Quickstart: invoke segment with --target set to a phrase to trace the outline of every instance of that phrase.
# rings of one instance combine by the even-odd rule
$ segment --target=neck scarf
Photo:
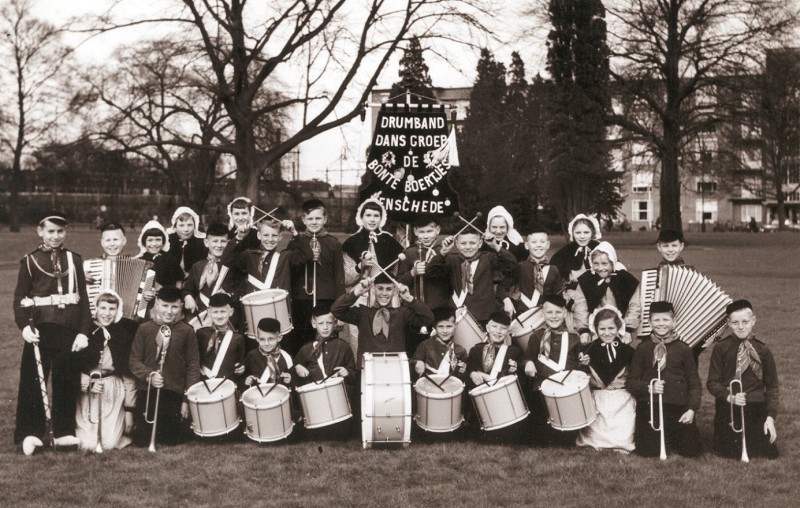
[[[217,279],[219,272],[219,268],[217,264],[217,259],[213,255],[209,254],[208,259],[200,280],[199,287],[201,289],[206,286],[211,287]]]
[[[736,376],[740,381],[742,375],[749,366],[752,370],[754,375],[760,380],[763,378],[763,372],[761,359],[758,354],[749,338],[741,340],[737,352],[737,357]]]
[[[489,343],[484,346],[482,357],[482,365],[484,373],[488,373],[492,370],[498,350],[500,346],[499,344]]]
[[[388,307],[381,307],[376,310],[372,325],[373,334],[376,338],[382,333],[385,339],[388,340],[389,330],[390,313]]]
[[[651,336],[653,341],[656,345],[654,351],[653,365],[657,368],[658,372],[662,372],[666,365],[667,355],[667,345],[677,340],[677,337],[671,334],[667,338],[661,339],[657,338],[654,333]]]

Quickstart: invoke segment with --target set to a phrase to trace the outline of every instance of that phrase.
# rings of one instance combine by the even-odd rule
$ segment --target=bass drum
[[[362,443],[364,448],[369,448],[375,445],[400,445],[406,448],[410,443],[412,408],[410,372],[406,353],[364,353],[362,362],[361,385]]]

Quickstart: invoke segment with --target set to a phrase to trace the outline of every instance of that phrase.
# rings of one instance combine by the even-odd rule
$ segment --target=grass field
[[[0,502],[4,506],[230,506],[253,505],[286,506],[509,506],[532,505],[561,506],[797,506],[800,441],[800,343],[797,339],[800,234],[720,234],[690,235],[684,258],[716,281],[734,297],[747,297],[755,303],[758,317],[757,334],[766,338],[776,357],[780,377],[783,408],[777,422],[781,459],[770,462],[757,459],[746,465],[707,454],[701,459],[670,458],[665,462],[578,449],[562,450],[494,445],[448,439],[416,439],[406,450],[363,450],[358,439],[341,442],[301,442],[275,446],[259,446],[254,443],[216,444],[197,442],[175,448],[161,448],[155,456],[142,449],[129,449],[97,455],[45,452],[27,458],[11,443],[22,339],[13,322],[11,304],[19,257],[36,245],[35,231],[31,229],[21,235],[0,232],[0,369]],[[618,247],[621,260],[635,273],[657,263],[653,233],[630,233],[607,238]],[[83,229],[68,237],[67,246],[89,257],[100,253],[96,235]],[[698,421],[706,446],[710,447],[713,400],[705,391]],[[705,382],[709,353],[701,356],[701,377]]]

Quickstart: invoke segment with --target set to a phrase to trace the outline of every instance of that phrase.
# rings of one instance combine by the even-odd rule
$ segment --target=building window
[[[707,194],[716,192],[717,188],[717,183],[712,181],[696,181],[696,189],[697,193],[705,193]]]
[[[701,199],[697,199],[695,208],[696,214],[696,221],[701,222],[705,220],[707,222],[711,221],[712,222],[716,221],[718,216],[718,204],[717,200]]]
[[[786,176],[783,183],[786,184],[795,184],[800,183],[800,164],[795,162],[791,162],[788,164]]]
[[[796,191],[789,193],[788,192],[785,196],[785,201],[788,202],[796,202],[800,201],[800,190],[796,190]]]
[[[652,190],[653,182],[653,171],[646,169],[634,171],[632,183],[632,192],[637,193],[644,193]]]
[[[650,221],[650,209],[649,202],[645,200],[645,201],[632,201],[633,211],[633,216],[634,220],[641,221]]]
[[[763,210],[762,205],[754,204],[747,205],[742,205],[741,210],[741,223],[749,223],[750,219],[753,218],[759,223],[762,222],[762,212]]]

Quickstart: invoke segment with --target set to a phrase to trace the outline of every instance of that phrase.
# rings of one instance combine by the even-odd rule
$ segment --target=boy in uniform
[[[718,342],[711,353],[707,384],[708,391],[715,397],[715,409],[713,447],[714,453],[723,457],[738,458],[742,452],[742,434],[734,432],[731,427],[731,404],[735,405],[733,413],[736,428],[744,428],[747,453],[749,457],[778,458],[778,450],[775,444],[776,436],[775,419],[780,409],[778,376],[773,355],[762,339],[752,334],[756,319],[750,301],[738,299],[727,306],[728,326],[732,333]],[[729,387],[732,379],[738,379],[741,383],[741,390],[731,394]],[[744,422],[740,421],[743,409]]]
[[[481,234],[475,231],[468,230],[462,232],[456,237],[448,237],[443,241],[440,253],[434,256],[426,270],[430,277],[444,277],[448,279],[453,290],[450,303],[457,308],[465,305],[476,320],[485,325],[490,315],[500,308],[504,295],[500,298],[494,293],[494,279],[502,279],[511,275],[516,265],[515,257],[500,246],[500,242],[490,243],[495,252],[480,251],[483,241]],[[450,253],[455,244],[458,252]]]
[[[229,203],[227,208],[229,219],[228,230],[228,235],[230,240],[229,249],[235,248],[239,252],[245,251],[249,249],[257,249],[259,245],[259,241],[256,229],[253,224],[254,218],[254,210],[252,202],[249,198],[243,197],[238,197]]]
[[[658,396],[662,396],[663,417],[666,448],[687,457],[696,457],[702,455],[702,447],[695,417],[701,401],[701,385],[690,347],[673,335],[674,321],[674,309],[670,302],[658,301],[651,304],[650,319],[653,330],[649,338],[635,349],[626,383],[626,387],[637,400],[636,414],[635,441],[636,453],[645,456],[659,456],[660,440],[659,432],[652,430],[650,422],[651,379],[660,378],[653,385],[653,401],[657,404]],[[657,416],[657,407],[653,413]]]
[[[63,213],[51,212],[42,217],[36,230],[42,242],[36,250],[28,254],[21,261],[13,304],[15,319],[25,341],[20,367],[20,376],[14,437],[15,444],[23,443],[23,451],[29,455],[42,444],[41,439],[46,430],[46,413],[41,392],[37,364],[41,361],[45,382],[52,369],[51,430],[55,446],[75,446],[80,443],[75,436],[75,415],[77,399],[80,389],[80,371],[73,357],[73,353],[88,347],[88,337],[93,329],[81,257],[63,247],[68,225]]]
[[[222,256],[229,242],[227,229],[223,224],[215,223],[210,226],[203,241],[208,253],[207,259],[195,262],[192,266],[184,283],[183,288],[185,307],[188,312],[195,314],[199,314],[207,309],[210,297],[215,294],[223,291],[229,294],[235,295],[237,288],[236,276],[228,267],[222,263]],[[208,322],[207,318],[201,322]]]
[[[216,293],[209,298],[208,313],[212,326],[205,326],[196,331],[202,376],[206,379],[219,378],[225,377],[230,378],[244,373],[245,343],[245,337],[231,328],[230,321],[233,315],[232,299],[227,293]]]
[[[455,311],[449,307],[444,306],[436,308],[433,312],[434,319],[433,328],[433,335],[421,343],[419,345],[411,358],[416,374],[422,376],[427,370],[438,375],[447,375],[452,374],[460,378],[464,377],[468,352],[460,345],[454,343],[455,319]]]
[[[245,371],[246,377],[244,383],[247,386],[269,383],[280,383],[292,388],[294,377],[292,373],[294,366],[291,356],[281,348],[280,343],[282,339],[280,322],[273,318],[262,318],[257,325],[257,339],[259,346],[248,353],[245,359]]]
[[[550,265],[547,256],[550,245],[548,234],[542,227],[530,231],[525,237],[524,245],[528,253],[528,258],[518,263],[516,271],[516,290],[511,291],[514,301],[508,296],[504,302],[504,308],[507,312],[512,311],[520,314],[532,308],[541,306],[543,296],[559,294],[565,286],[558,269]]]
[[[134,432],[134,446],[147,446],[151,436],[152,426],[144,419],[153,420],[157,389],[161,389],[157,423],[157,442],[164,444],[177,444],[186,440],[186,433],[181,422],[189,417],[188,403],[184,397],[186,390],[201,379],[198,344],[194,330],[182,320],[182,292],[174,286],[165,286],[157,292],[151,320],[140,324],[133,341],[129,361],[130,371],[136,379],[137,392]],[[147,394],[149,381],[152,385],[149,404]],[[145,407],[150,407],[150,412],[145,416]]]
[[[259,249],[252,249],[240,254],[236,261],[236,268],[245,274],[247,279],[245,293],[246,294],[265,289],[276,288],[291,291],[289,258],[291,253],[287,251],[278,252],[276,249],[281,240],[281,233],[282,223],[275,220],[265,219],[257,224],[257,238],[259,242]],[[285,221],[286,225],[291,225],[291,221]]]
[[[293,237],[286,248],[291,254],[290,260],[291,272],[291,311],[295,328],[292,343],[286,346],[290,351],[296,353],[304,342],[311,339],[315,333],[311,325],[311,316],[314,303],[331,305],[335,299],[344,294],[344,271],[342,247],[339,241],[324,229],[327,218],[327,213],[323,202],[318,199],[310,199],[302,204],[302,221],[306,230],[299,234],[290,220],[283,224],[290,229]]]
[[[570,446],[574,443],[578,432],[563,432],[552,428],[548,423],[548,410],[540,389],[543,382],[552,375],[562,371],[579,369],[580,338],[577,334],[569,332],[566,325],[566,301],[561,295],[551,294],[543,297],[541,303],[546,325],[534,331],[529,340],[525,356],[525,374],[531,378],[530,386],[531,426],[531,437],[534,444],[543,446],[550,445]]]
[[[317,305],[312,312],[312,326],[317,332],[314,340],[303,345],[294,360],[298,377],[302,379],[301,384],[321,381],[327,377],[332,375],[344,378],[350,392],[353,388],[356,368],[355,360],[350,345],[346,342],[338,338],[336,331],[337,321],[328,305]]]

